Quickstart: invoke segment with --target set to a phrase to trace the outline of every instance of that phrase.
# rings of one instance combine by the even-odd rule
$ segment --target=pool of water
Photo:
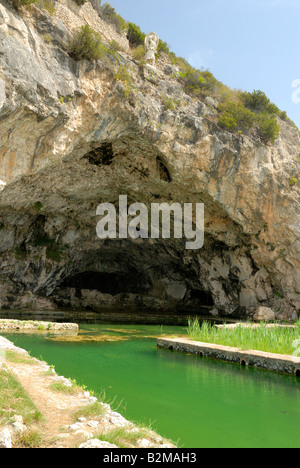
[[[171,334],[183,334],[187,331],[181,327],[165,327],[142,325],[123,325],[109,324],[103,325],[81,324],[78,338],[48,335],[2,334],[17,345],[26,349],[35,357],[42,358],[56,367],[57,372],[62,375],[73,378],[98,393],[105,391],[107,398],[122,401],[119,411],[131,420],[152,425],[160,434],[175,441],[182,447],[188,448],[241,447],[268,447],[300,448],[300,379],[257,369],[244,369],[236,365],[159,349],[156,346],[156,337],[162,333]]]

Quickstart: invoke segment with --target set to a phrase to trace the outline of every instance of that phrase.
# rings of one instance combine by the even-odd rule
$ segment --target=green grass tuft
[[[88,419],[99,417],[102,417],[105,413],[105,409],[101,403],[97,402],[93,404],[86,405],[76,411],[73,415],[75,421],[77,421],[79,417],[84,417]]]
[[[7,423],[13,419],[13,416],[17,414],[22,416],[25,424],[29,424],[43,420],[42,412],[40,412],[32,401],[27,393],[17,379],[11,374],[4,370],[0,370],[0,425]]]

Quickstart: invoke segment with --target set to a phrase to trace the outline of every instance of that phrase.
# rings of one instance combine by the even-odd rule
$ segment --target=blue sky
[[[293,103],[292,94],[300,86],[300,0],[152,0],[148,2],[137,0],[110,0],[109,3],[126,19],[138,24],[144,32],[155,31],[170,47],[176,54],[185,58],[194,66],[198,68],[204,67],[210,69],[218,80],[232,87],[249,91],[256,89],[263,90],[277,106],[286,111],[291,119],[300,127],[300,103]],[[298,79],[299,83],[293,90],[292,83]]]

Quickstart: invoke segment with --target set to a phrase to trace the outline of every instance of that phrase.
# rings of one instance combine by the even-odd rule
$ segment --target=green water
[[[235,365],[157,349],[155,337],[162,333],[159,326],[121,325],[80,325],[80,337],[93,341],[71,342],[52,341],[51,336],[15,334],[4,335],[17,345],[30,351],[33,356],[42,358],[55,366],[58,373],[75,379],[80,383],[99,393],[104,389],[108,398],[123,401],[120,411],[129,419],[147,424],[151,423],[160,434],[179,442],[179,446],[188,448],[235,447],[273,447],[300,448],[300,379],[255,369],[243,369]],[[185,329],[178,327],[164,327],[163,333],[184,333]],[[126,339],[126,341],[100,341],[102,334]]]

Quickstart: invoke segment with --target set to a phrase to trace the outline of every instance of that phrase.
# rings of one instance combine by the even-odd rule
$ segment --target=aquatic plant
[[[196,341],[200,341],[206,343],[210,343],[239,348],[243,350],[256,350],[279,354],[292,355],[295,350],[293,342],[300,338],[300,326],[299,322],[295,327],[282,327],[278,326],[268,327],[266,323],[262,322],[256,327],[249,326],[247,327],[240,325],[234,328],[219,328],[206,321],[201,324],[198,319],[194,320],[189,320],[188,330],[188,334],[190,338]]]

